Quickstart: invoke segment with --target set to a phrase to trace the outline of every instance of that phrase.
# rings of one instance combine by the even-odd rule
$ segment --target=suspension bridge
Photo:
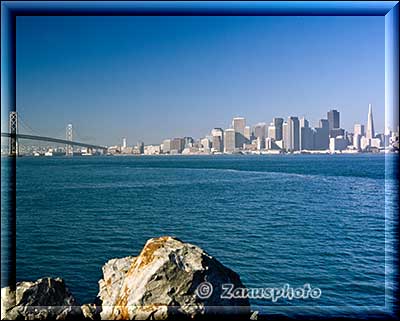
[[[19,156],[19,148],[18,144],[19,140],[30,140],[48,142],[56,143],[61,144],[65,144],[65,152],[66,156],[73,156],[73,146],[84,147],[90,151],[97,150],[101,150],[104,154],[107,150],[108,147],[99,145],[76,141],[73,140],[73,128],[71,123],[67,125],[65,134],[65,138],[60,138],[44,136],[37,134],[19,133],[20,118],[17,112],[10,112],[9,117],[9,132],[1,132],[1,137],[9,138],[9,148],[8,152],[9,156]],[[29,125],[25,124],[25,127],[33,131]]]

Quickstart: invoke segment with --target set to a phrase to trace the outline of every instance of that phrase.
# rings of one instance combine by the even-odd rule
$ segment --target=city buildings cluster
[[[254,126],[247,125],[245,117],[237,117],[233,118],[230,128],[213,128],[209,135],[196,140],[191,137],[187,137],[166,139],[158,145],[145,145],[141,142],[133,147],[127,147],[125,137],[122,146],[113,146],[108,149],[110,154],[143,154],[148,155],[171,154],[232,154],[236,153],[253,154],[276,153],[345,153],[391,151],[398,149],[398,133],[387,130],[386,133],[375,133],[372,109],[370,104],[366,127],[362,124],[355,124],[353,132],[345,131],[340,125],[340,112],[334,109],[327,112],[327,119],[320,119],[317,127],[311,127],[307,119],[290,116],[286,119],[280,118],[273,118],[271,123],[260,122]]]

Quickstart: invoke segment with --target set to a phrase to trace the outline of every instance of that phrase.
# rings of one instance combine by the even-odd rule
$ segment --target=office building
[[[144,143],[142,142],[138,142],[136,146],[136,148],[139,154],[144,154]]]
[[[361,149],[361,137],[364,137],[362,136],[358,133],[356,134],[354,134],[353,139],[353,145],[354,149],[358,150],[359,152]]]
[[[222,129],[220,128],[215,128],[211,131],[212,139],[212,151],[215,152],[223,152],[224,150],[223,144],[224,145],[223,141],[224,137],[224,133]]]
[[[185,140],[182,138],[175,138],[171,140],[170,148],[170,152],[173,153],[180,153],[183,151],[185,144]]]
[[[171,147],[171,139],[167,139],[163,141],[162,148],[162,152],[165,154],[170,153]]]
[[[267,132],[266,123],[259,123],[254,126],[254,137],[257,138],[265,139],[266,135],[267,137]]]
[[[364,125],[360,124],[355,124],[354,127],[354,134],[359,134],[357,135],[364,136],[365,134]]]
[[[303,116],[300,120],[300,143],[299,141],[300,146],[300,150],[312,150],[314,147],[314,134],[313,130],[309,126],[309,122]]]
[[[276,128],[274,129],[275,135],[275,137],[269,136],[277,141],[282,140],[283,138],[283,122],[284,122],[282,118],[273,118],[271,125]]]
[[[346,150],[348,145],[348,140],[342,136],[337,136],[339,137],[331,137],[329,146],[330,152],[341,151]]]
[[[243,148],[243,144],[245,143],[245,133],[244,133],[246,125],[245,118],[241,117],[234,117],[232,121],[232,128],[234,129],[235,135],[235,147],[238,148]]]
[[[329,124],[327,119],[320,119],[319,123],[319,127],[314,128],[314,149],[319,150],[327,150],[329,147]]]
[[[372,105],[370,104],[369,103],[368,119],[367,123],[366,138],[369,139],[375,138],[374,124],[373,120],[372,109]]]
[[[329,135],[331,138],[335,138],[339,136],[345,137],[345,133],[344,129],[340,128],[333,128],[335,129],[330,129],[329,134]]]
[[[231,153],[235,151],[236,145],[235,141],[236,137],[235,129],[231,128],[230,129],[226,129],[224,132],[224,152]]]
[[[331,110],[327,113],[327,117],[329,126],[329,130],[336,129],[336,128],[340,128],[340,113],[336,110]]]
[[[252,137],[251,127],[249,126],[245,126],[244,131],[245,143],[249,143],[251,141]]]
[[[284,141],[285,149],[288,151],[298,151],[300,146],[299,147],[300,137],[300,132],[299,121],[298,117],[290,116],[287,121],[285,126],[285,123],[284,126]]]

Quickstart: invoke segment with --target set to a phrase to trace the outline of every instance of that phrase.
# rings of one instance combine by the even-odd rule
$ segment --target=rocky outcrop
[[[16,291],[12,291],[8,288],[1,288],[1,319],[12,320],[34,320],[53,319],[58,320],[81,319],[89,320],[110,319],[118,320],[131,319],[198,319],[215,314],[226,314],[244,319],[250,319],[250,309],[248,299],[234,298],[230,299],[220,298],[223,291],[222,284],[230,284],[235,288],[244,288],[238,275],[198,247],[167,236],[148,240],[138,257],[131,256],[108,261],[103,267],[103,278],[99,282],[98,304],[86,304],[79,307],[62,279],[44,278],[40,279],[35,282],[23,282],[17,283]]]
[[[139,256],[110,260],[103,266],[103,279],[99,281],[100,290],[98,295],[102,302],[101,318],[118,320],[129,319],[163,319],[181,317],[195,318],[212,314],[224,314],[250,316],[249,299],[227,299],[221,298],[223,284],[232,284],[234,288],[240,287],[244,288],[238,275],[198,247],[167,236],[148,240]]]
[[[59,278],[43,278],[33,282],[23,282],[17,283],[15,292],[7,288],[1,288],[1,320],[40,320],[47,319],[66,320],[79,318],[83,317],[80,307],[75,306],[75,299],[67,289],[63,280]]]

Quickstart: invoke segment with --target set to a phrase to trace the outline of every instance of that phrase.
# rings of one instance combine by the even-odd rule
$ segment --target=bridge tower
[[[66,128],[66,140],[71,141],[73,140],[73,131],[72,124],[68,124]],[[66,156],[73,156],[73,146],[68,144],[66,146]]]
[[[19,155],[19,151],[18,140],[16,136],[18,132],[18,116],[17,112],[12,111],[14,112],[10,112],[9,117],[9,132],[11,135],[9,141],[9,156],[17,156]]]

